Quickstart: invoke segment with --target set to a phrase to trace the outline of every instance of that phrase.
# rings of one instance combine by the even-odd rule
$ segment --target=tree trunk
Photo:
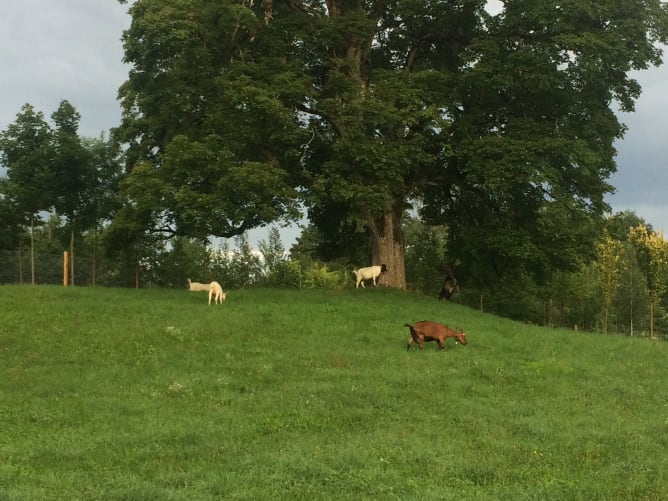
[[[386,214],[380,218],[369,221],[369,227],[371,231],[372,241],[372,264],[377,265],[385,264],[388,270],[387,273],[382,274],[380,278],[380,284],[405,290],[406,287],[404,234],[401,226],[401,211],[394,211]]]

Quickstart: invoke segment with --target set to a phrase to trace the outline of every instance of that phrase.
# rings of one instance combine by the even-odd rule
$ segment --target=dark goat
[[[420,349],[423,349],[424,341],[437,341],[440,349],[444,349],[446,340],[451,337],[456,339],[460,344],[467,345],[466,335],[463,330],[456,331],[440,323],[428,321],[419,321],[412,325],[407,323],[403,324],[410,329],[411,338],[408,341],[407,349],[409,349],[414,342],[418,343]]]
[[[446,273],[444,281],[443,286],[439,294],[439,300],[450,300],[451,296],[455,291],[459,290],[458,282],[454,275],[450,266],[447,266]]]

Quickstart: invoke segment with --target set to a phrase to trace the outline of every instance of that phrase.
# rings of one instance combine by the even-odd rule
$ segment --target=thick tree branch
[[[297,0],[287,0],[286,2],[288,6],[294,10],[297,10],[308,14],[318,18],[322,18],[323,17],[322,13],[306,5],[302,2]]]
[[[313,110],[305,105],[301,104],[296,105],[297,110],[308,114],[317,116],[323,119],[329,123],[335,131],[339,137],[343,137],[344,133],[343,129],[338,125],[338,123],[327,114],[320,111]]]

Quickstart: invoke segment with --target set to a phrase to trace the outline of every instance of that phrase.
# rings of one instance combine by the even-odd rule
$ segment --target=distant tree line
[[[0,161],[6,172],[0,179],[0,249],[16,248],[30,256],[30,282],[35,283],[35,270],[34,257],[38,228],[43,225],[51,241],[52,232],[62,238],[63,232],[67,234],[67,244],[72,260],[72,283],[75,278],[75,250],[85,244],[94,259],[101,246],[99,230],[112,218],[120,205],[116,195],[122,168],[120,147],[118,143],[102,136],[98,138],[81,138],[78,131],[80,115],[68,101],[64,100],[51,116],[53,124],[47,123],[43,113],[26,104],[13,122],[0,135]]]
[[[486,0],[458,2],[340,1],[135,0],[129,8],[133,23],[122,35],[129,77],[119,90],[123,121],[108,137],[80,138],[78,112],[65,100],[48,120],[27,104],[0,137],[4,175],[0,183],[0,246],[29,261],[30,282],[35,283],[35,254],[44,243],[58,241],[72,256],[71,283],[78,284],[80,262],[93,274],[83,283],[134,286],[179,286],[189,277],[219,277],[228,286],[345,287],[353,267],[386,263],[385,285],[437,296],[447,267],[453,270],[461,287],[452,300],[525,321],[605,332],[662,333],[665,314],[664,239],[634,214],[611,214],[604,200],[615,165],[614,142],[625,133],[613,107],[631,112],[641,89],[630,71],[661,64],[660,44],[668,39],[668,8],[661,1],[504,2],[500,13],[489,13]],[[305,209],[310,224],[287,254],[274,233],[255,254],[244,239],[248,229],[297,220]]]
[[[333,257],[366,248],[363,262],[385,263],[391,271],[385,277],[391,287],[407,287],[404,224],[405,213],[417,211],[428,225],[448,227],[449,255],[478,284],[502,284],[526,274],[543,283],[552,270],[574,269],[583,255],[593,256],[606,206],[603,197],[613,188],[606,182],[615,169],[614,144],[625,132],[614,109],[631,111],[641,90],[631,71],[661,64],[661,44],[668,39],[668,7],[658,0],[586,0],[575,2],[505,0],[499,12],[489,13],[487,0],[412,2],[392,0],[296,0],[286,1],[136,0],[128,8],[133,21],[122,37],[130,75],[119,91],[124,112],[117,134],[127,149],[125,195],[133,202],[114,223],[125,245],[139,245],[146,232],[205,238],[210,236],[229,238],[276,219],[297,217],[302,206]]]

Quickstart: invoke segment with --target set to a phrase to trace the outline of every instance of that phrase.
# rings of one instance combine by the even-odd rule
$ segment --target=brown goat
[[[428,321],[419,321],[412,325],[407,323],[403,324],[410,329],[411,338],[408,341],[407,349],[409,349],[414,342],[418,343],[420,349],[423,349],[425,341],[437,341],[440,349],[444,349],[447,338],[455,338],[460,344],[467,345],[466,335],[463,330],[456,331],[440,323]]]

